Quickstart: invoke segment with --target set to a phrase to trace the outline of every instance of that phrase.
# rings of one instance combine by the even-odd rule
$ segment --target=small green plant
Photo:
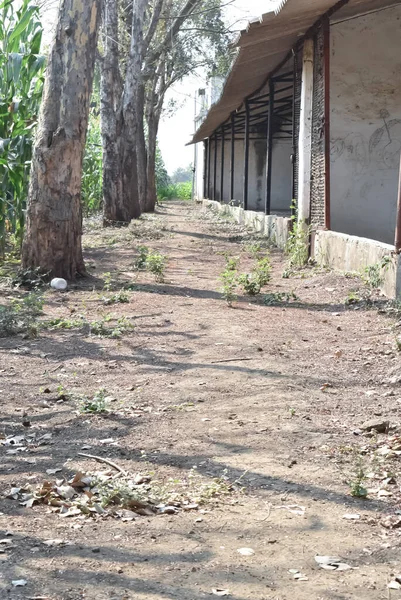
[[[107,412],[107,403],[106,399],[107,395],[106,391],[103,387],[102,389],[98,390],[92,398],[85,397],[81,399],[80,411],[85,414],[99,414]]]
[[[64,329],[68,330],[73,329],[81,328],[88,323],[86,321],[82,316],[75,319],[59,318],[55,318],[44,322],[43,327],[51,330]]]
[[[241,274],[238,278],[238,282],[242,287],[245,293],[252,296],[258,295],[263,287],[268,283],[271,277],[271,266],[269,258],[266,257],[257,259],[256,264],[250,274]]]
[[[292,407],[289,408],[289,413],[291,417],[291,418],[295,416],[296,414],[296,409]]]
[[[16,274],[11,277],[11,282],[12,286],[19,288],[24,288],[30,290],[37,290],[42,287],[46,285],[48,279],[49,273],[44,273],[40,267],[35,269],[20,269]]]
[[[344,303],[348,306],[358,304],[361,300],[357,292],[353,291],[350,291]]]
[[[139,253],[139,256],[136,261],[135,266],[138,269],[145,269],[146,267],[146,263],[150,250],[147,246],[139,246],[137,249]]]
[[[226,266],[225,270],[221,273],[219,277],[222,284],[220,290],[229,307],[232,307],[233,302],[238,298],[236,292],[238,283],[236,270],[231,269]]]
[[[384,280],[385,274],[391,263],[391,255],[386,255],[377,263],[367,266],[364,270],[363,281],[369,288],[373,289],[377,289],[383,284]]]
[[[263,251],[261,243],[255,243],[251,244],[248,244],[244,246],[244,251],[252,257],[256,259],[257,259],[262,252]]]
[[[283,303],[288,303],[292,301],[298,301],[299,299],[295,292],[291,291],[292,292],[275,292],[269,293],[264,295],[263,299],[263,303],[268,306],[279,305]]]
[[[120,303],[129,303],[129,296],[125,290],[121,290],[116,293],[112,295],[109,297],[102,297],[103,304],[106,305],[110,305]]]
[[[112,287],[112,280],[111,273],[109,272],[103,274],[103,278],[104,282],[103,289],[106,291],[110,291]]]
[[[401,352],[401,338],[400,336],[396,336],[395,340],[396,346],[398,352]]]
[[[42,314],[44,301],[42,295],[35,293],[30,293],[22,298],[12,300],[9,305],[0,306],[0,337],[7,337],[22,333],[32,337],[37,335],[39,328],[38,316]]]
[[[162,254],[158,252],[149,252],[146,258],[146,270],[154,275],[156,282],[163,282],[167,263],[167,256]]]
[[[349,482],[350,492],[353,497],[362,498],[366,498],[368,495],[368,491],[365,486],[366,479],[366,474],[361,460],[359,460],[353,478]]]
[[[293,220],[292,231],[289,233],[288,240],[286,245],[285,252],[288,257],[288,261],[289,267],[296,268],[302,268],[307,264],[309,255],[309,248],[310,244],[309,240],[312,228],[302,221],[297,222],[294,218]]]
[[[120,318],[116,321],[109,315],[105,315],[102,319],[95,321],[89,322],[88,324],[91,335],[96,335],[100,337],[104,337],[119,338],[133,328],[132,324],[129,321],[125,316]]]

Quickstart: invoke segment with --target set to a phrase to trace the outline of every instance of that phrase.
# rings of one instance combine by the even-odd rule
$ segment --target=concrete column
[[[311,182],[311,161],[312,139],[312,111],[313,107],[314,59],[314,43],[313,39],[306,39],[304,43],[303,54],[302,89],[301,96],[300,127],[298,148],[299,154],[299,183],[298,206],[298,221],[308,221],[310,216]]]

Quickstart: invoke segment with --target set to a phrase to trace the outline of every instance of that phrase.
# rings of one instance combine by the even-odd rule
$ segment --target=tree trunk
[[[143,47],[143,36],[145,12],[147,7],[147,0],[134,0],[133,4],[131,41],[123,98],[122,114],[123,118],[123,126],[121,142],[122,146],[123,177],[124,183],[123,189],[124,203],[136,207],[137,212],[141,212],[144,199],[143,194],[146,189],[146,146],[143,154],[144,137],[143,124],[143,117],[144,89],[142,73]]]
[[[27,222],[22,254],[22,265],[24,269],[40,268],[51,275],[73,280],[77,274],[85,274],[81,243],[82,229],[81,188],[82,166],[87,129],[95,60],[101,0],[61,0],[56,35],[50,54],[36,140],[33,155],[27,214]]]
[[[118,39],[118,0],[105,0],[103,10],[104,54],[101,64],[101,90],[100,94],[101,108],[101,119],[103,162],[103,216],[105,226],[111,222],[130,220],[123,207],[122,178],[119,155],[119,143],[121,131],[121,118],[119,114],[119,107],[122,92],[119,68]]]
[[[157,199],[156,172],[156,162],[157,140],[159,121],[159,116],[154,112],[149,115],[147,120],[148,130],[148,150],[147,175],[146,204],[144,208],[144,212],[154,212]]]

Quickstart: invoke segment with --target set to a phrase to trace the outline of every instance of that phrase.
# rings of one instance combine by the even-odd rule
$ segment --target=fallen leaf
[[[360,518],[360,514],[356,514],[356,513],[354,514],[347,514],[343,515],[343,519],[350,520],[359,520]]]
[[[63,470],[59,468],[57,469],[47,469],[46,472],[48,475],[54,475],[62,471]]]
[[[230,594],[228,589],[224,589],[214,588],[213,590],[212,588],[212,593],[217,596],[223,597],[224,596],[229,596]]]

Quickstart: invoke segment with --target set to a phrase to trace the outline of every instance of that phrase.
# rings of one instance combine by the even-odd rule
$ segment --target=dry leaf
[[[229,596],[230,594],[228,589],[224,589],[216,588],[217,589],[212,589],[212,593],[217,596],[223,597],[225,596]]]

